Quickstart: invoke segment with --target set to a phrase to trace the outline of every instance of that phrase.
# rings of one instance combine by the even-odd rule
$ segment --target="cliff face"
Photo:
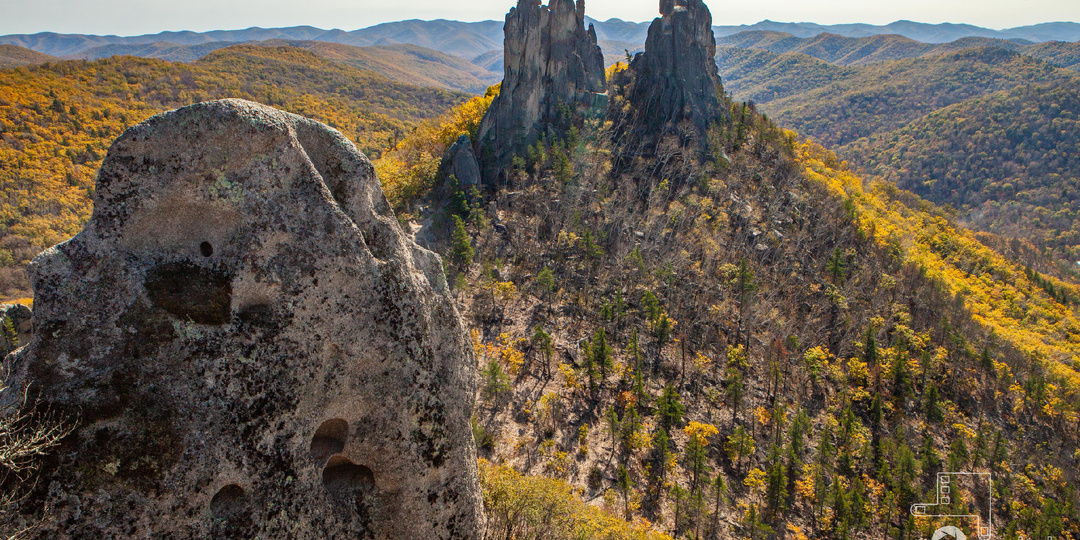
[[[475,450],[469,424],[474,398],[475,364],[465,331],[447,291],[439,258],[408,240],[391,213],[369,161],[344,137],[322,124],[246,101],[227,100],[195,105],[155,117],[129,130],[113,144],[99,174],[93,217],[80,235],[39,255],[30,270],[35,290],[35,338],[12,358],[15,384],[31,384],[47,407],[74,417],[78,426],[30,500],[47,503],[51,517],[36,534],[43,538],[247,537],[278,538],[477,538],[482,519]]]
[[[637,54],[630,66],[635,78],[634,86],[630,93],[630,100],[637,112],[634,122],[641,148],[637,153],[647,155],[651,154],[660,138],[675,131],[684,140],[691,139],[702,140],[710,124],[724,118],[717,96],[721,91],[717,65],[714,60],[716,49],[709,9],[701,0],[660,0],[661,17],[654,20],[650,27],[644,52]]]
[[[515,154],[523,154],[525,149],[537,141],[547,126],[556,123],[561,107],[566,106],[572,115],[603,101],[598,95],[605,91],[605,78],[602,52],[598,46],[595,32],[591,25],[587,31],[584,26],[584,0],[552,0],[549,6],[542,6],[538,0],[520,0],[517,6],[508,13],[504,28],[504,51],[505,71],[500,94],[495,99],[480,126],[476,143],[485,183],[491,185],[499,182]]]

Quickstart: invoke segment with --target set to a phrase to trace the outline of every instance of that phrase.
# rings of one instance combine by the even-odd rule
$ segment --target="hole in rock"
[[[345,445],[348,429],[348,424],[345,420],[338,418],[323,421],[318,429],[312,439],[310,447],[311,454],[318,459],[324,459],[343,450]]]
[[[356,464],[342,456],[332,456],[323,471],[323,484],[332,496],[341,502],[346,502],[351,498],[359,508],[369,495],[376,493],[377,489],[372,471],[368,467]]]
[[[211,257],[214,252],[213,246],[208,242],[203,241],[200,245],[200,250],[201,254],[205,257]]]
[[[243,506],[245,495],[243,488],[236,484],[228,484],[220,489],[211,500],[210,505],[210,509],[213,516],[217,518],[224,519],[231,518],[243,510]]]
[[[229,323],[232,291],[231,284],[231,276],[226,272],[200,267],[187,262],[161,264],[148,270],[144,285],[151,303],[155,306],[182,320],[189,320],[197,324],[220,325]]]

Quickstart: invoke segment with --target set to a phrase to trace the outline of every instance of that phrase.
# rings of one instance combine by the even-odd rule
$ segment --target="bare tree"
[[[30,397],[29,386],[18,389],[8,386],[6,373],[0,381],[0,401],[8,403],[0,407],[0,537],[10,540],[21,538],[37,527],[40,523],[20,523],[15,514],[18,505],[34,487],[37,472],[45,456],[73,431],[73,424],[62,419],[59,414],[47,409],[43,410]],[[11,392],[18,392],[18,396],[12,396]]]

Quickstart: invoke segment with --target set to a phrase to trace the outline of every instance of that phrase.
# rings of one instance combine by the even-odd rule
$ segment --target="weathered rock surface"
[[[0,308],[0,321],[4,325],[0,330],[0,359],[17,348],[29,342],[32,335],[32,310],[26,306],[19,304],[2,304]]]
[[[477,154],[481,161],[484,183],[493,185],[504,179],[500,176],[510,164],[512,159],[538,140],[546,128],[557,123],[561,107],[566,107],[571,115],[603,105],[601,94],[605,91],[605,74],[603,56],[592,25],[586,30],[584,26],[584,0],[551,0],[550,6],[542,6],[539,0],[519,0],[518,5],[508,13],[504,27],[504,77],[500,91],[480,125],[477,140]]]
[[[468,135],[462,134],[448,150],[443,167],[447,170],[449,174],[455,176],[461,186],[474,186],[481,184],[481,175],[478,162],[472,147],[472,143]]]
[[[716,50],[710,11],[701,0],[660,0],[661,17],[654,20],[650,27],[644,52],[637,54],[630,65],[636,77],[630,100],[639,114],[637,122],[646,146],[657,137],[675,130],[682,131],[682,137],[695,137],[702,140],[710,124],[722,118],[723,114],[719,106],[720,79],[714,58]],[[691,130],[682,129],[681,123],[689,122]]]
[[[482,517],[470,421],[474,396],[474,362],[461,321],[449,297],[438,257],[409,241],[393,217],[370,163],[346,138],[322,124],[246,101],[228,100],[195,105],[158,116],[130,129],[113,144],[99,174],[92,219],[79,235],[35,258],[30,270],[35,292],[35,337],[11,358],[17,383],[32,382],[47,406],[74,416],[79,423],[27,504],[48,503],[50,518],[35,534],[42,538],[477,538]]]

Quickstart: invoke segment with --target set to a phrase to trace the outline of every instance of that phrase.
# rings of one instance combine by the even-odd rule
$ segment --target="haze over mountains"
[[[311,40],[357,46],[411,44],[433,49],[471,60],[485,53],[502,49],[502,21],[465,22],[442,20],[408,20],[382,24],[353,31],[327,30],[306,26],[283,28],[256,28],[202,32],[178,31],[127,37],[46,33],[0,36],[0,44],[11,44],[54,56],[76,58],[98,58],[112,54],[133,54],[134,49],[125,50],[114,46],[144,46],[154,44],[170,44],[176,46],[207,46],[213,44],[273,40]],[[713,26],[717,39],[749,31],[782,32],[798,38],[807,38],[826,33],[856,38],[880,35],[898,35],[925,43],[945,43],[968,37],[975,37],[1032,42],[1062,41],[1071,42],[1080,40],[1080,24],[1071,22],[1055,22],[1002,30],[996,30],[963,24],[930,24],[901,21],[882,26],[862,24],[822,25],[811,23],[780,23],[766,20],[753,25]],[[649,23],[638,23],[612,19],[601,21],[587,18],[587,23],[594,24],[600,42],[644,45]]]

